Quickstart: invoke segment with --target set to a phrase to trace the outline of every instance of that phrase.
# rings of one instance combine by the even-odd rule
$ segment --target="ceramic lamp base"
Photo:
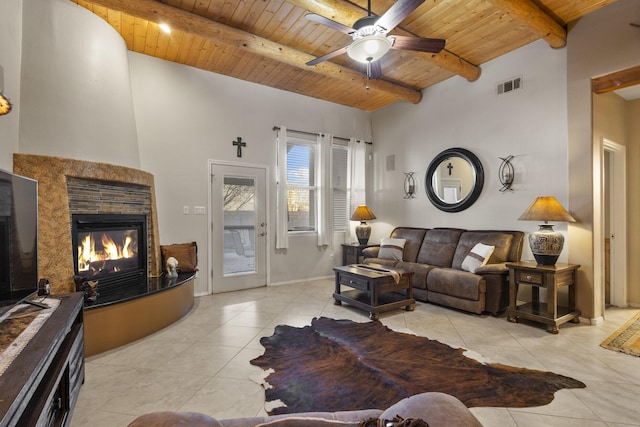
[[[356,226],[355,231],[358,241],[361,245],[365,245],[368,244],[371,232],[371,227],[368,225],[364,221],[358,226]]]
[[[529,238],[530,247],[535,259],[539,265],[546,265],[548,266],[555,265],[558,258],[563,248],[564,241],[564,237],[561,233],[554,230],[552,224],[540,224],[537,231],[530,233]]]

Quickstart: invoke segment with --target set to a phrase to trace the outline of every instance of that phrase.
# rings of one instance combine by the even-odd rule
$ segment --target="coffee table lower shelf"
[[[379,317],[379,313],[403,308],[408,311],[413,311],[415,308],[415,300],[412,298],[407,300],[406,296],[398,293],[387,293],[378,296],[378,305],[374,306],[370,305],[371,297],[369,292],[354,290],[333,294],[334,304],[339,305],[343,302],[365,311],[369,313],[369,318],[376,321]]]

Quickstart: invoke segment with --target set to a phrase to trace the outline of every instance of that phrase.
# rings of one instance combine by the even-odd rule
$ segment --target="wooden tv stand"
[[[0,377],[0,426],[68,426],[71,421],[71,416],[84,380],[84,337],[83,314],[83,293],[50,296],[59,300],[60,304],[45,321],[33,337]]]

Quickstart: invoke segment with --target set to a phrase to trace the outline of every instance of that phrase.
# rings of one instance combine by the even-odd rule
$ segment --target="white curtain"
[[[328,246],[332,241],[333,220],[332,215],[332,200],[331,173],[331,152],[333,141],[333,135],[329,134],[318,136],[317,141],[316,172],[317,219],[317,246]]]
[[[365,174],[366,156],[366,142],[352,138],[349,141],[350,162],[349,163],[349,200],[347,216],[349,219],[357,206],[366,204],[366,178]],[[356,241],[355,232],[355,225],[351,221],[349,228],[345,234],[345,243],[350,243]]]
[[[280,126],[277,136],[277,175],[276,180],[277,190],[276,213],[276,249],[286,249],[289,247],[288,238],[288,213],[287,180],[287,130],[285,126]]]

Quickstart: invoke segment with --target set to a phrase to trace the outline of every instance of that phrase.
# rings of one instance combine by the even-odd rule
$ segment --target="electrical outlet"
[[[206,208],[203,206],[194,206],[194,214],[199,215],[205,215],[206,213]]]
[[[183,214],[187,215],[188,213],[189,215],[189,206],[185,205],[184,207],[183,205]]]

